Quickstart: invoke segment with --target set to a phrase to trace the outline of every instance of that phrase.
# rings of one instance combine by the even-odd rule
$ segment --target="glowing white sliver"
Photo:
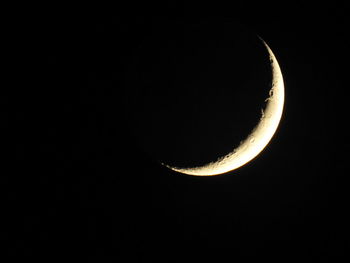
[[[164,165],[173,170],[181,173],[198,176],[209,176],[216,175],[228,172],[243,166],[257,156],[267,145],[273,136],[278,126],[282,115],[284,102],[284,86],[282,74],[277,60],[269,46],[262,40],[269,53],[272,70],[272,87],[268,96],[265,109],[262,113],[261,120],[244,141],[230,153],[214,162],[212,162],[202,166],[189,168],[178,168],[163,164]]]

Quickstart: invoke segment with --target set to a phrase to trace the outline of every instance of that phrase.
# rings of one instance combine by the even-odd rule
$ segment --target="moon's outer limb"
[[[189,175],[200,176],[211,176],[225,173],[236,169],[246,164],[258,155],[267,145],[273,136],[278,126],[282,115],[284,102],[284,86],[282,73],[276,58],[267,44],[261,39],[269,54],[272,70],[272,88],[270,89],[269,96],[266,100],[266,106],[264,110],[262,110],[262,115],[258,124],[241,144],[230,153],[223,157],[222,157],[215,161],[202,166],[189,168],[182,168],[172,167],[163,163],[167,167],[172,170]]]

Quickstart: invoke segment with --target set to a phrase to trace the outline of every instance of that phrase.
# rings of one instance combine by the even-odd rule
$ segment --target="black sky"
[[[5,149],[5,169],[2,177],[4,189],[3,216],[6,220],[3,237],[9,246],[5,251],[14,257],[20,255],[49,258],[93,258],[125,262],[183,262],[190,258],[194,263],[206,258],[221,262],[263,259],[281,262],[290,261],[325,262],[348,256],[349,247],[348,204],[346,157],[348,145],[346,123],[348,40],[345,6],[339,5],[314,5],[295,2],[268,9],[268,5],[252,5],[209,8],[213,13],[174,4],[165,6],[151,5],[125,5],[91,11],[83,9],[55,13],[51,8],[20,23],[25,32],[18,44],[26,54],[18,65],[26,72],[16,78],[26,83],[14,89],[14,103],[5,97],[5,114],[8,118],[10,154]],[[207,178],[180,175],[161,166],[146,154],[131,132],[129,115],[125,107],[125,95],[132,81],[135,56],[144,40],[153,39],[152,34],[160,29],[166,31],[169,21],[183,21],[183,24],[243,24],[260,35],[272,48],[279,61],[285,81],[286,95],[284,114],[276,135],[264,151],[253,162],[230,174]],[[173,83],[163,75],[163,80]]]

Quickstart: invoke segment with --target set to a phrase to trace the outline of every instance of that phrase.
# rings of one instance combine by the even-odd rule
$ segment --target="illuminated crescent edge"
[[[284,84],[281,70],[276,58],[271,50],[264,40],[260,38],[267,50],[269,54],[272,71],[272,86],[269,92],[269,96],[266,100],[266,105],[265,110],[262,110],[262,115],[259,122],[245,140],[241,141],[240,145],[231,152],[215,161],[202,166],[187,168],[181,168],[173,167],[163,163],[162,164],[172,170],[180,173],[197,176],[211,176],[226,173],[236,169],[246,164],[258,155],[267,145],[273,136],[278,126],[282,115],[284,103]]]

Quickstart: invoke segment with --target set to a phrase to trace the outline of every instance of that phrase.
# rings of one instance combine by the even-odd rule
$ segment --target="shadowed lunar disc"
[[[264,41],[244,28],[236,24],[219,21],[201,22],[170,21],[166,23],[156,23],[135,50],[126,81],[125,98],[126,114],[130,134],[143,155],[148,156],[174,171],[190,175],[207,176],[225,173],[244,165],[260,153],[269,142],[276,130],[281,117],[284,100],[284,90],[282,74],[274,54]]]

